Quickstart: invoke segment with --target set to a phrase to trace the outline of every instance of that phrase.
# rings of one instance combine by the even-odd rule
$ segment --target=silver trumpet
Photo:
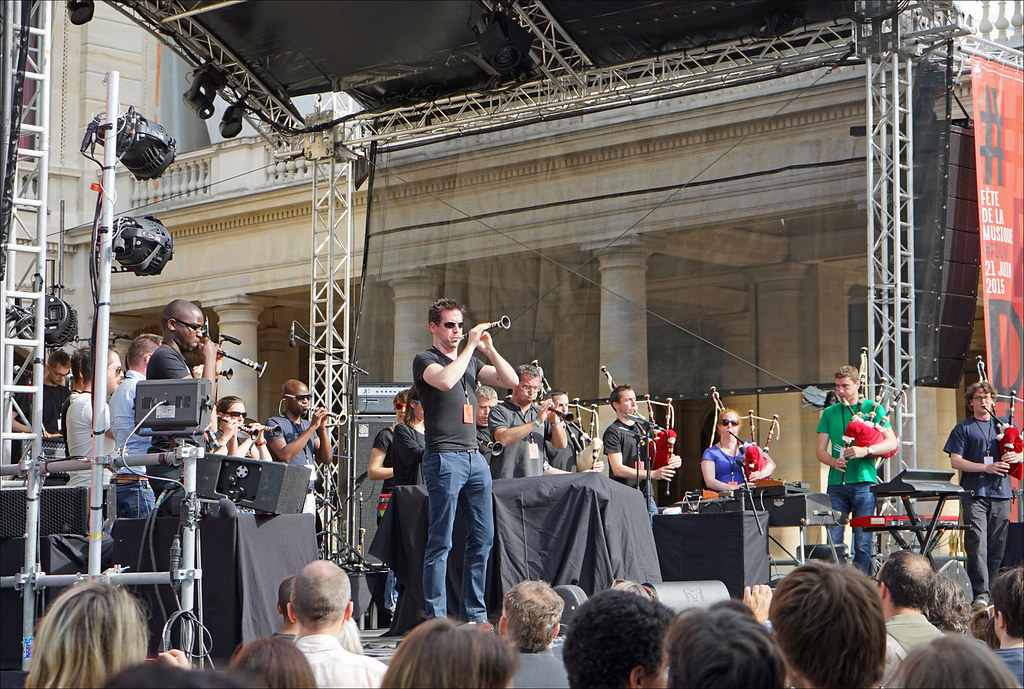
[[[495,321],[488,323],[484,329],[488,330],[496,327],[507,330],[511,328],[511,319],[507,315],[503,315],[502,317]],[[463,334],[461,339],[464,339],[469,335]]]
[[[490,451],[491,455],[494,456],[500,455],[503,451],[504,447],[502,443],[498,441],[490,441],[480,440],[479,443],[482,448]]]

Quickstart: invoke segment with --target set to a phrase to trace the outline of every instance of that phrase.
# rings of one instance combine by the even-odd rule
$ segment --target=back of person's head
[[[921,554],[902,549],[887,557],[876,579],[887,587],[893,606],[915,610],[923,610],[929,600],[931,580],[934,573],[928,558]]]
[[[990,585],[991,600],[994,611],[1000,613],[1005,621],[1007,635],[1016,639],[1024,638],[1024,565],[1019,565],[1001,572]]]
[[[146,355],[155,352],[162,342],[162,336],[150,333],[145,333],[132,340],[126,352],[125,361],[128,368],[134,368],[142,363]]]
[[[72,373],[75,379],[87,380],[92,381],[94,369],[91,349],[87,344],[74,351],[71,355],[71,359],[70,364]]]
[[[929,597],[924,613],[929,622],[942,631],[950,633],[966,634],[970,623],[972,611],[966,593],[963,588],[955,579],[944,573],[934,573],[929,589]]]
[[[653,600],[657,600],[655,593],[651,588],[633,580],[621,579],[615,579],[608,590],[613,590],[624,591]]]
[[[445,618],[434,618],[421,624],[409,633],[399,646],[381,683],[382,689],[408,689],[422,687],[445,689],[459,687],[478,687],[482,689],[504,689],[510,685],[518,662],[518,652],[503,639],[478,625],[458,625]]]
[[[784,687],[786,678],[785,665],[782,655],[770,633],[747,611],[738,610],[731,605],[717,604],[708,609],[694,609],[683,612],[672,621],[665,638],[665,652],[668,664],[668,687],[721,688],[742,687],[771,689]]]
[[[993,620],[994,608],[990,605],[982,609],[976,611],[972,614],[969,625],[970,634],[976,639],[982,641],[991,649],[997,649],[1001,646],[995,631],[994,618]]]
[[[581,605],[573,616],[563,651],[563,658],[571,687],[578,689],[593,687],[625,687],[634,669],[639,667],[647,677],[656,677],[663,669],[662,647],[665,633],[671,620],[671,612],[664,605],[630,592],[607,590],[598,593]]]
[[[187,669],[158,662],[145,662],[125,668],[111,677],[101,686],[105,689],[167,689],[171,687],[178,689],[260,689],[266,686],[258,676],[234,671],[229,672],[197,669]]]
[[[882,679],[885,659],[886,629],[880,601],[874,582],[861,571],[850,565],[835,565],[819,561],[812,561],[795,569],[780,582],[774,593],[769,612],[775,636],[791,674],[803,684],[821,687],[861,687],[874,686]]]
[[[558,631],[564,604],[563,600],[547,582],[530,580],[518,583],[508,590],[503,597],[503,614],[507,621],[507,627],[510,641],[521,649],[533,653],[541,651],[551,645],[553,637]]]
[[[312,670],[306,657],[293,642],[282,638],[264,637],[253,641],[239,648],[231,658],[229,669],[240,671],[260,679],[270,689],[300,689],[304,687],[314,687],[316,683]]]
[[[40,622],[36,633],[26,687],[93,687],[101,685],[109,676],[125,667],[141,662],[146,656],[148,631],[143,613],[136,599],[124,590],[100,580],[75,585],[59,595]]]
[[[1001,688],[1021,687],[1004,662],[989,649],[965,636],[944,635],[930,643],[919,646],[906,655],[889,686],[910,689],[940,687],[952,689]]]
[[[337,564],[324,560],[319,560],[306,565],[294,578],[290,602],[296,618],[303,627],[313,630],[319,629],[343,619],[351,599],[351,586],[347,575]]]
[[[295,577],[292,576],[285,579],[279,584],[277,602],[278,610],[286,622],[289,621],[287,609],[287,605],[291,600],[291,596]]]

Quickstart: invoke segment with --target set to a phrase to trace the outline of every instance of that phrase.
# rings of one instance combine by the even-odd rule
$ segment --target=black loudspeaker
[[[362,546],[360,551],[366,558],[368,549],[377,530],[377,507],[383,481],[364,480],[357,488],[352,498],[353,503],[355,536],[353,540],[356,547]],[[359,415],[354,417],[352,423],[356,438],[354,477],[358,478],[367,471],[372,447],[375,438],[380,431],[389,427],[394,419],[393,409],[391,415]],[[376,558],[368,558],[371,562],[377,562]]]
[[[718,602],[730,599],[729,591],[722,581],[713,580],[681,581],[654,583],[645,584],[656,592],[657,600],[677,613],[693,608],[705,609]]]
[[[974,325],[981,264],[973,129],[968,122],[951,125],[945,120],[937,119],[929,125],[939,136],[931,135],[918,144],[920,131],[915,132],[915,288],[917,384],[923,386],[953,388],[958,386],[966,364]],[[935,117],[931,108],[920,117]]]
[[[87,535],[89,531],[89,486],[72,487],[55,486],[41,488],[40,506],[39,535],[70,534]],[[26,500],[26,488],[2,488],[0,492],[0,539],[15,538],[25,536]],[[116,518],[116,489],[114,485],[107,485],[104,496],[104,526],[108,525]]]
[[[722,581],[733,598],[742,599],[744,586],[769,583],[768,530],[768,516],[766,512],[729,512],[707,513],[706,512],[676,515],[654,515],[652,525],[662,577],[664,582]]]
[[[311,468],[277,462],[269,462],[239,457],[232,457],[210,454],[197,462],[197,491],[200,497],[211,499],[228,498],[237,505],[274,514],[293,514],[302,512],[310,481]]]
[[[574,585],[560,585],[552,588],[563,601],[563,609],[560,622],[563,627],[567,627],[571,624],[571,620],[576,611],[588,598],[586,592],[578,586]],[[564,634],[565,629],[561,629],[560,634]]]

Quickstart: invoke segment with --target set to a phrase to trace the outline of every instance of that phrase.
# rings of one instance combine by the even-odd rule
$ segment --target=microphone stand
[[[749,468],[745,459],[742,455],[736,455],[735,459],[740,462],[740,466],[743,477],[743,483],[740,489],[741,511],[744,511],[747,500],[749,500],[750,508],[754,516],[759,535],[765,535],[761,525],[755,503],[754,503],[752,490],[750,486],[750,477]],[[736,434],[730,430],[726,431],[738,441],[737,452],[742,446],[742,442]]]
[[[634,427],[625,427],[626,432],[632,435],[637,442],[638,456],[635,468],[637,485],[645,486],[641,491],[649,501],[655,500],[652,488],[651,466],[653,461],[650,455],[650,446],[653,439],[651,435],[654,429],[654,425],[645,420],[633,417]],[[646,477],[642,485],[640,478],[640,471],[641,449],[644,454],[645,473]]]

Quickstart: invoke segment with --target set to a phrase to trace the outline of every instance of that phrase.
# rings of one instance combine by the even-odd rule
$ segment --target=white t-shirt
[[[92,454],[93,413],[91,392],[72,393],[67,411],[66,424],[68,447],[68,456],[87,456]],[[115,441],[104,434],[96,438],[95,453],[100,456],[108,455],[115,450]],[[71,477],[67,487],[91,485],[91,470],[69,472]],[[112,475],[108,469],[103,470],[103,483],[109,483]],[[105,408],[106,416],[103,426],[109,426],[109,408]]]

